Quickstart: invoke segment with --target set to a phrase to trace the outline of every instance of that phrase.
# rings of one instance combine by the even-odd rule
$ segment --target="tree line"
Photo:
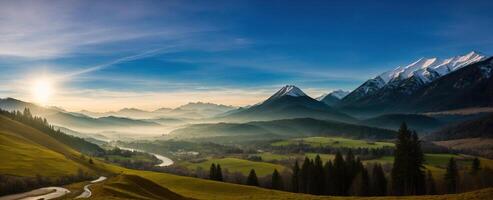
[[[38,130],[67,145],[81,152],[86,154],[95,156],[99,156],[104,154],[104,149],[95,144],[88,142],[81,138],[65,134],[58,129],[48,123],[46,119],[37,116],[33,116],[29,108],[25,108],[23,112],[19,111],[14,111],[10,112],[0,109],[0,114],[9,118],[27,125]]]
[[[425,171],[424,162],[424,154],[421,148],[421,143],[415,131],[410,131],[404,123],[399,129],[394,156],[394,161],[390,170],[377,163],[364,165],[361,160],[348,150],[344,156],[338,151],[333,159],[324,163],[318,154],[313,160],[306,157],[301,164],[296,160],[290,172],[280,173],[276,170],[269,176],[258,178],[253,168],[247,177],[240,176],[236,183],[294,192],[318,195],[349,196],[383,196],[390,195],[394,196],[409,195],[440,194],[461,192],[493,186],[493,170],[486,168],[482,168],[478,158],[473,159],[469,170],[461,174],[455,159],[451,158],[446,168],[446,173],[439,181],[435,181],[435,177],[430,170]],[[209,179],[219,181],[227,181],[224,176],[219,164],[211,164]],[[230,173],[226,172],[226,178],[229,179]],[[217,174],[221,174],[221,179],[217,178]]]

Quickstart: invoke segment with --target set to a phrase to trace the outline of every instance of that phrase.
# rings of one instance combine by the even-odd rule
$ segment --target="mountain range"
[[[422,59],[403,67],[397,67],[396,69],[383,73],[376,77],[365,82],[334,106],[348,113],[359,116],[374,115],[385,113],[410,112],[424,112],[473,107],[491,106],[492,102],[491,85],[492,80],[491,76],[493,68],[492,59],[474,51],[464,55],[441,60],[436,58]],[[446,102],[442,101],[447,98]]]
[[[300,118],[304,118],[306,117],[319,119],[349,122],[356,120],[352,117],[339,111],[324,103],[314,99],[305,94],[301,89],[293,85],[286,85],[274,94],[264,101],[249,107],[238,109],[222,117],[221,119],[247,121],[261,121],[281,119]]]
[[[340,90],[336,90],[329,93],[323,95],[316,98],[316,100],[320,101],[330,106],[336,105],[338,103],[346,96],[351,92],[348,91]]]
[[[232,106],[223,105],[210,103],[196,102],[192,102],[173,109],[174,108],[160,108],[152,111],[148,111],[140,109],[134,108],[124,108],[120,110],[116,111],[104,112],[101,113],[84,110],[78,112],[92,117],[106,117],[111,116],[124,117],[138,119],[152,119],[165,118],[188,119],[198,119],[212,117],[217,115],[231,110],[236,109],[236,107]]]

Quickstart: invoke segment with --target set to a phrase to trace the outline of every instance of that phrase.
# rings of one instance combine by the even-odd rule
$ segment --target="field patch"
[[[309,145],[313,147],[322,147],[345,148],[372,148],[393,147],[395,144],[388,142],[378,142],[362,140],[345,138],[341,137],[308,137],[306,138],[300,138],[285,140],[277,142],[270,144],[273,146],[287,146],[292,145],[305,144]]]
[[[219,164],[224,171],[226,169],[230,172],[241,172],[247,176],[251,169],[255,169],[257,176],[263,176],[271,174],[276,168],[278,171],[282,171],[287,168],[285,166],[270,163],[262,162],[251,161],[237,158],[220,158],[216,159],[212,158],[202,162],[197,163],[187,162],[180,163],[180,165],[184,166],[191,170],[195,170],[199,167],[207,171],[208,171],[212,163]]]

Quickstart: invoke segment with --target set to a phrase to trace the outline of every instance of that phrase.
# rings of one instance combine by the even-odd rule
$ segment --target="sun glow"
[[[32,88],[32,93],[34,100],[38,103],[42,104],[46,104],[49,100],[49,99],[53,92],[53,86],[51,81],[47,79],[43,78],[44,79],[39,79],[34,82]]]

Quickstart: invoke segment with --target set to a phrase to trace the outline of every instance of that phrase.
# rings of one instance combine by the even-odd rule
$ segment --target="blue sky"
[[[136,107],[151,109],[164,106],[173,107],[191,101],[206,101],[240,106],[255,103],[267,97],[282,85],[295,84],[314,97],[336,89],[352,90],[367,79],[398,66],[407,64],[421,57],[448,57],[467,53],[473,49],[490,56],[493,51],[493,3],[489,1],[421,1],[404,2],[388,1],[271,1],[17,1],[0,1],[0,97],[10,96],[35,101],[32,94],[33,80],[42,79],[49,80],[52,90],[47,104],[61,106],[70,110],[86,109],[101,110],[112,110],[124,107]]]

